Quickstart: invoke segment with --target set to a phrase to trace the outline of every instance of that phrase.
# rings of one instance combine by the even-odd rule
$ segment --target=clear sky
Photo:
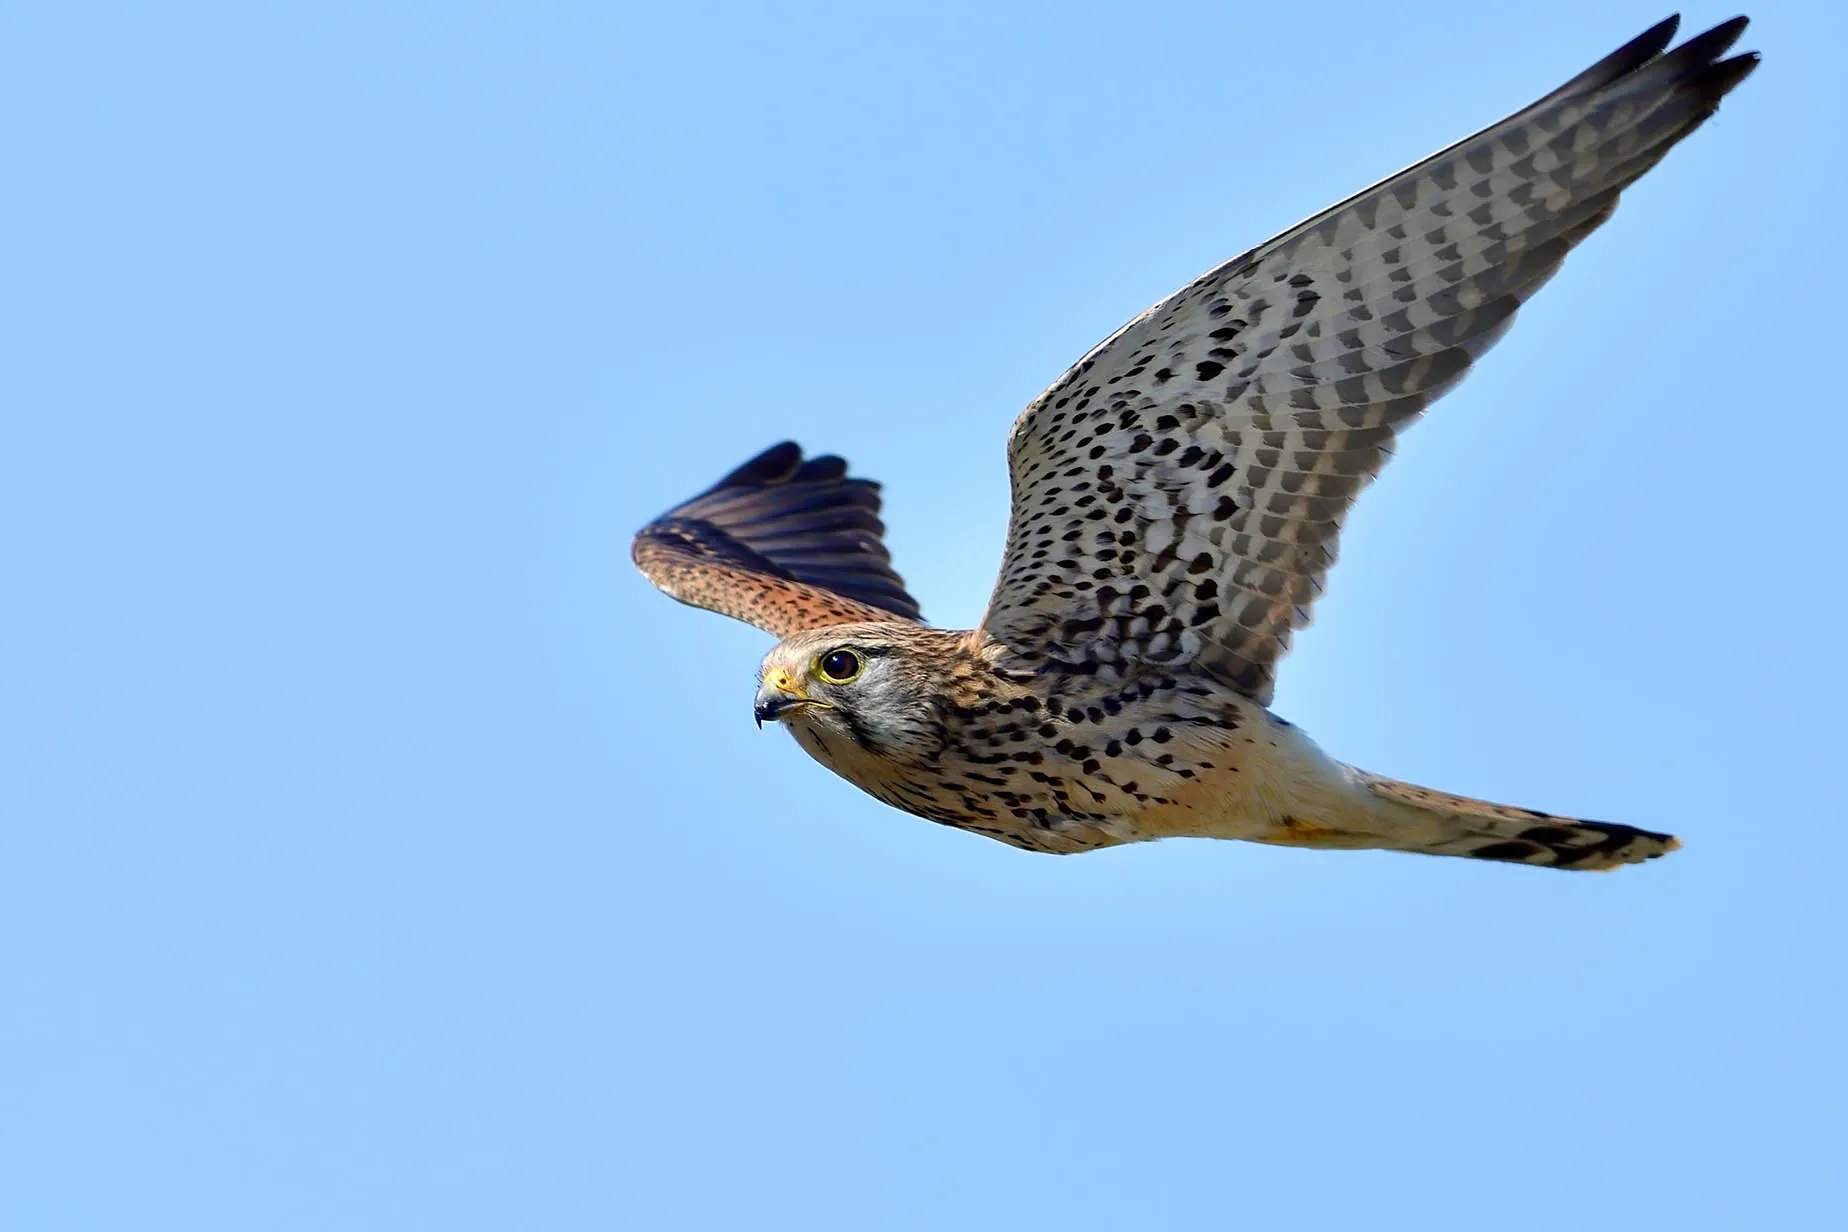
[[[1848,737],[1844,723],[1842,213],[1848,19],[1838,4],[1765,3],[1745,41],[1767,59],[1716,119],[1641,183],[1472,377],[1419,425],[1355,514],[1318,620],[1283,669],[1276,707],[1344,761],[1448,789],[1680,832],[1685,852],[1604,877],[1411,857],[1175,842],[1066,858],[1033,856],[887,810],[749,718],[760,632],[665,600],[627,562],[633,529],[766,444],[791,436],[884,481],[896,562],[935,623],[972,625],[993,582],[1007,509],[1003,438],[1017,410],[1099,337],[1204,268],[1540,95],[1666,13],[1666,0],[1534,4],[636,5],[13,5],[0,20],[0,942],[0,1222],[14,1229],[982,1228],[1801,1229],[1837,1226],[1843,1204]]]

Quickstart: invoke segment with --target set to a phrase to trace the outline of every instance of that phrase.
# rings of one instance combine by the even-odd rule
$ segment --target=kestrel
[[[980,628],[953,632],[926,627],[882,543],[879,489],[834,457],[805,458],[793,442],[774,446],[640,531],[632,553],[643,574],[676,599],[754,623],[783,639],[762,662],[755,718],[784,724],[814,758],[875,797],[904,811],[1035,851],[1066,853],[1178,835],[1327,848],[1375,848],[1579,869],[1607,869],[1656,857],[1679,846],[1671,835],[1489,803],[1398,782],[1336,762],[1270,709],[1275,667],[1321,591],[1347,510],[1390,455],[1397,432],[1463,376],[1578,243],[1610,217],[1620,193],[1707,119],[1759,62],[1755,52],[1722,59],[1748,23],[1741,16],[1667,51],[1678,20],[1664,21],[1527,108],[1234,257],[1134,319],[1079,361],[1023,412],[1008,438],[1013,508],[1000,575]]]

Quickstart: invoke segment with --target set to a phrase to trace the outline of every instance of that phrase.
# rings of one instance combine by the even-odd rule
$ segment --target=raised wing
[[[1006,557],[983,628],[1018,653],[1089,671],[1101,664],[1200,665],[1265,704],[1293,630],[1307,623],[1351,503],[1389,457],[1396,432],[1459,379],[1580,241],[1610,216],[1620,193],[1698,126],[1757,64],[1755,53],[1720,60],[1747,24],[1738,17],[1664,54],[1677,20],[1661,23],[1530,107],[1327,210],[1209,273],[1134,320],[1080,361],[1021,415],[1009,439],[1014,501]]]
[[[750,622],[782,638],[800,630],[850,622],[920,620],[920,610],[893,569],[881,536],[879,484],[846,476],[846,462],[830,455],[805,460],[796,443],[786,441],[753,458],[706,491],[661,516],[637,533],[631,553],[637,567],[658,587],[680,601]]]

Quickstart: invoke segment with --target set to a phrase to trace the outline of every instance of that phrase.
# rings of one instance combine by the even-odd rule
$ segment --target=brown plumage
[[[1621,192],[1702,122],[1758,62],[1753,54],[1721,59],[1746,24],[1740,17],[1666,52],[1676,22],[1660,24],[1530,107],[1231,260],[1141,315],[1085,357],[1023,412],[1008,442],[1014,497],[1007,549],[989,612],[976,631],[927,629],[883,548],[877,486],[790,444],[775,446],[641,531],[633,555],[644,573],[676,598],[753,622],[785,638],[764,661],[757,717],[785,722],[810,754],[875,796],[910,812],[1037,851],[1067,852],[1168,836],[1208,836],[1317,847],[1373,847],[1586,869],[1638,862],[1676,847],[1669,835],[1560,817],[1430,791],[1337,764],[1268,709],[1276,664],[1320,591],[1346,511],[1383,463],[1399,430],[1464,375],[1574,247],[1609,217]]]

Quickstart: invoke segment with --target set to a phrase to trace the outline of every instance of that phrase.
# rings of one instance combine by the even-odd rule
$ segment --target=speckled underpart
[[[1257,705],[1214,682],[1153,673],[1118,680],[1102,674],[1008,666],[1010,655],[978,634],[871,626],[823,630],[814,637],[862,649],[891,646],[922,667],[917,677],[941,685],[929,691],[932,737],[901,748],[839,738],[813,722],[792,722],[793,733],[813,755],[883,801],[913,813],[1035,851],[1072,852],[1154,837],[1172,827],[1142,828],[1138,818],[1198,811],[1195,788],[1234,776],[1245,749],[1275,722]],[[1226,789],[1213,786],[1214,812],[1224,812]],[[853,754],[867,743],[877,755],[869,765]],[[790,658],[804,661],[802,647]]]
[[[785,638],[763,663],[756,716],[785,723],[807,750],[839,774],[900,809],[1036,851],[1069,852],[1169,836],[1203,836],[1327,848],[1384,848],[1585,870],[1638,862],[1675,848],[1672,836],[1455,797],[1341,766],[1269,710],[1276,665],[1321,592],[1348,509],[1391,454],[1398,432],[1466,373],[1577,245],[1611,216],[1621,192],[1708,118],[1758,63],[1755,53],[1722,59],[1747,24],[1740,17],[1668,50],[1677,22],[1663,22],[1526,109],[1330,208],[1202,276],[1098,345],[1024,411],[1008,439],[1014,504],[1000,576],[982,626],[964,634],[925,629],[882,544],[878,489],[833,457],[806,459],[793,443],[775,446],[642,530],[633,551],[641,570],[675,598],[751,621]]]

